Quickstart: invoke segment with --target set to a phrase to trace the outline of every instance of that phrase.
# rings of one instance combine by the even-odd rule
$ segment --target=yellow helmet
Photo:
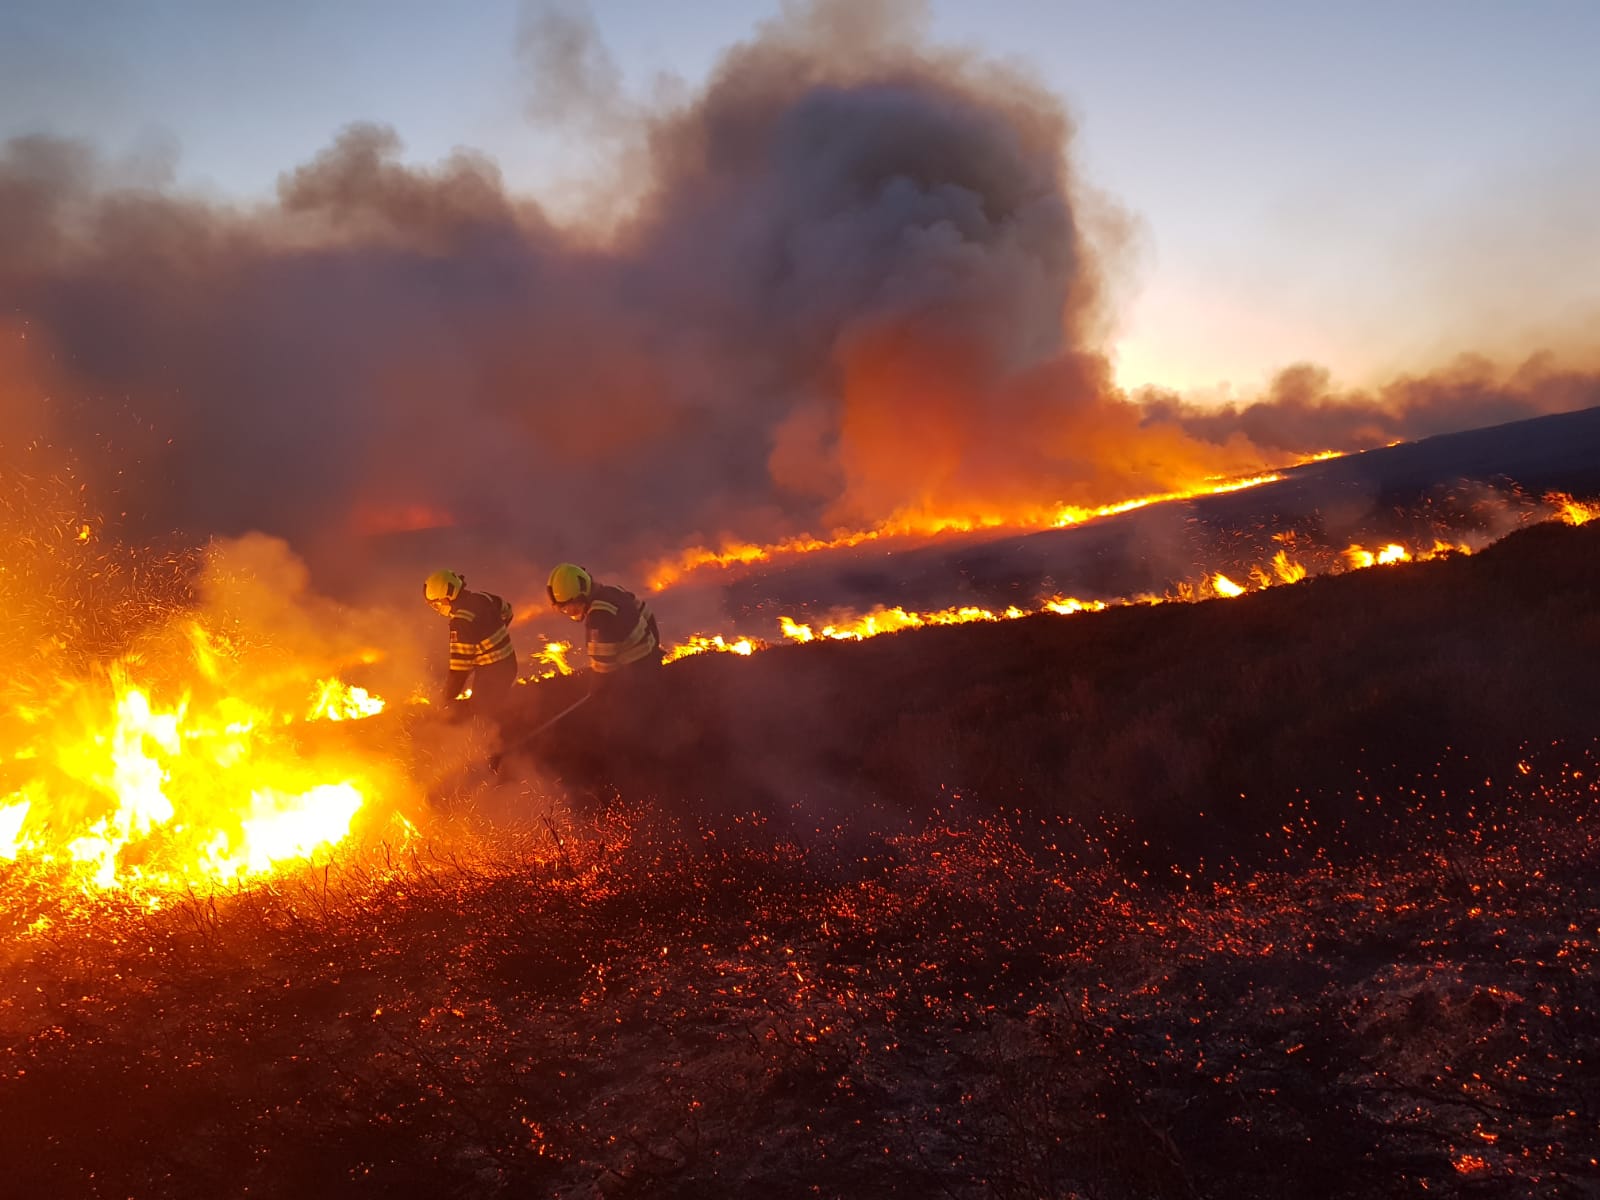
[[[429,604],[437,607],[442,604],[447,605],[459,596],[464,587],[464,576],[453,570],[443,569],[434,572],[427,577],[424,584],[424,597]]]
[[[587,601],[593,586],[592,576],[583,568],[573,563],[561,563],[552,570],[547,583],[547,593],[553,606],[559,607],[577,601]]]

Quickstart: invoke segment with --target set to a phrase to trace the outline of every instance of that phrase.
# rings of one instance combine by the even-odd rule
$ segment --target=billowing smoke
[[[1267,395],[1249,404],[1202,408],[1155,390],[1141,397],[1143,409],[1152,420],[1177,422],[1187,433],[1206,440],[1241,434],[1270,456],[1311,453],[1326,449],[1357,450],[1463,429],[1485,427],[1541,415],[1600,405],[1600,376],[1565,368],[1540,353],[1509,371],[1477,356],[1465,356],[1447,368],[1416,377],[1402,377],[1374,390],[1339,389],[1324,368],[1303,364],[1281,371],[1273,380]]]
[[[377,124],[348,127],[315,159],[282,174],[275,204],[244,210],[116,180],[88,148],[40,137],[10,142],[0,160],[0,292],[8,302],[5,462],[24,444],[92,449],[100,488],[134,537],[176,531],[193,539],[258,531],[288,539],[325,585],[348,590],[371,569],[512,561],[536,568],[570,555],[602,569],[628,567],[690,543],[817,533],[914,514],[974,514],[1056,502],[1109,502],[1263,464],[1279,449],[1352,445],[1505,413],[1594,402],[1593,388],[1514,389],[1462,410],[1449,381],[1407,383],[1402,397],[1331,397],[1314,377],[1290,374],[1263,404],[1208,417],[1161,397],[1145,405],[1117,392],[1101,348],[1110,247],[1070,169],[1071,124],[1059,101],[1019,71],[928,45],[906,5],[829,0],[795,8],[725,56],[702,92],[666,109],[639,114],[618,102],[608,64],[570,21],[532,22],[523,49],[530,64],[571,63],[572,79],[550,78],[535,107],[565,121],[577,103],[615,137],[637,201],[624,220],[608,212],[606,234],[568,228],[505,186],[494,163],[465,151],[430,169],[404,165],[398,136]]]

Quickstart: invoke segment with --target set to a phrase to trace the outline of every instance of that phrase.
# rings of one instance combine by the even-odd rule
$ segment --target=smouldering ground
[[[85,898],[10,863],[0,868],[0,1140],[6,1195],[66,1197],[867,1197],[1576,1197],[1600,1195],[1600,932],[1595,649],[1600,646],[1600,527],[1528,529],[1476,555],[1315,581],[1231,601],[965,626],[670,666],[635,755],[617,753],[617,715],[596,706],[510,757],[508,782],[462,793],[417,837],[243,889],[171,897],[152,911],[112,888]],[[579,680],[538,685],[512,731],[535,729]]]
[[[930,1196],[1591,1196],[1600,1185],[1600,995],[1592,784],[1528,779],[1515,818],[1418,839],[1399,856],[1336,869],[1309,851],[1279,871],[1153,889],[1129,884],[1070,823],[935,816],[915,834],[813,836],[805,849],[756,820],[698,827],[618,804],[591,820],[534,822],[492,847],[464,844],[379,868],[351,863],[221,899],[192,898],[154,916],[102,908],[8,944],[0,1022],[0,1105],[9,1194],[21,1196]]]

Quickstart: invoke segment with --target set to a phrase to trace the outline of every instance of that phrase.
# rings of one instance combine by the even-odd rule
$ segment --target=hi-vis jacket
[[[596,584],[592,591],[585,621],[589,662],[597,673],[609,674],[631,665],[652,659],[659,664],[660,646],[656,622],[648,607],[631,593],[620,587]]]
[[[455,688],[453,695],[458,695],[471,671],[516,658],[508,630],[513,608],[508,602],[491,593],[463,590],[453,601],[449,622],[449,664],[451,685]]]

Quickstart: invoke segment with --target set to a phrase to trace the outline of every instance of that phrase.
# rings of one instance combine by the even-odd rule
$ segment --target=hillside
[[[974,625],[680,662],[629,704],[587,704],[508,760],[500,781],[439,794],[438,824],[400,860],[351,860],[244,891],[140,912],[112,900],[7,943],[0,1011],[0,1143],[15,1196],[736,1197],[1306,1197],[1594,1195],[1600,1189],[1598,911],[1593,895],[1600,530],[1543,524],[1476,555],[1317,579],[1236,599]],[[524,734],[572,701],[579,679],[537,685],[516,724]]]
[[[1432,437],[1284,469],[1276,482],[1137,509],[1084,524],[1029,533],[990,531],[945,538],[888,553],[875,544],[773,565],[730,581],[724,591],[728,612],[750,619],[773,607],[803,616],[838,604],[862,609],[877,604],[929,609],[964,604],[1033,606],[1038,597],[1059,591],[1087,599],[1111,599],[1168,590],[1174,582],[1214,571],[1244,573],[1280,548],[1273,535],[1297,534],[1297,552],[1315,554],[1319,546],[1334,562],[1347,544],[1469,539],[1476,545],[1501,536],[1517,525],[1517,509],[1551,490],[1591,496],[1600,490],[1600,407]],[[1307,562],[1314,574],[1328,565]]]
[[[1362,824],[1355,851],[1365,854],[1376,824],[1398,817],[1391,806],[1356,800],[1424,780],[1450,795],[1431,815],[1465,810],[1484,772],[1509,770],[1525,743],[1589,737],[1600,698],[1600,528],[1544,524],[1509,537],[1479,555],[1317,578],[1243,598],[911,631],[868,641],[781,647],[748,660],[706,655],[668,667],[655,694],[620,716],[597,704],[580,709],[536,741],[530,765],[586,790],[657,797],[687,813],[759,812],[803,830],[875,814],[891,824],[958,794],[979,811],[1072,817],[1136,826],[1135,843],[1157,842],[1152,858],[1241,858],[1300,799],[1296,817],[1324,823],[1313,839],[1327,853],[1338,848],[1341,821]],[[575,677],[539,685],[524,731],[568,705],[588,684]]]

